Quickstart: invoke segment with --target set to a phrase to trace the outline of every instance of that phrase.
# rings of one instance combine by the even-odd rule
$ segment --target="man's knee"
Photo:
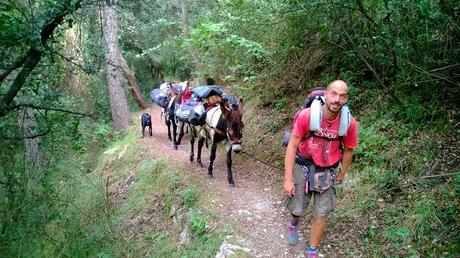
[[[314,213],[313,218],[314,223],[326,223],[326,215],[321,215],[315,214]]]

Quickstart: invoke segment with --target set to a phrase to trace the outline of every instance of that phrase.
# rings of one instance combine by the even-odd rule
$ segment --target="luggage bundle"
[[[195,105],[190,111],[188,118],[189,123],[196,126],[202,125],[205,123],[206,119],[206,112],[204,106],[205,105],[201,102],[198,103],[200,104]]]
[[[219,86],[215,85],[207,85],[205,86],[199,86],[192,89],[192,92],[196,97],[201,99],[210,97],[215,95],[222,96],[224,92],[223,91]]]
[[[223,94],[223,98],[224,102],[227,102],[232,109],[237,110],[239,106],[239,101],[235,96],[231,95],[228,94],[224,92]]]
[[[194,107],[201,104],[201,105],[203,104],[199,101],[190,99],[190,100],[185,101],[183,104],[179,105],[176,109],[175,114],[178,120],[186,122],[189,122],[189,116]]]
[[[150,97],[153,102],[159,106],[165,109],[168,103],[168,95],[167,91],[162,91],[158,88],[156,88],[150,93]]]
[[[216,105],[222,101],[228,102],[230,106],[235,110],[238,109],[239,101],[235,96],[225,93],[222,88],[216,85],[197,86],[189,91],[191,92],[185,92],[183,98],[183,103],[180,105],[176,104],[174,114],[179,121],[186,122],[196,126],[203,125],[206,120],[206,110]],[[169,99],[168,96],[169,87],[173,87],[177,91],[182,90],[182,85],[178,84],[172,84],[167,82],[160,85],[160,87],[153,90],[150,95],[152,101],[159,106],[163,108],[167,108]]]
[[[168,104],[168,92],[170,87],[172,87],[177,91],[178,91],[182,90],[182,86],[179,84],[172,84],[168,82],[165,82],[158,87],[151,91],[150,96],[151,99],[154,103],[163,108],[166,108]]]
[[[203,125],[206,120],[206,109],[210,107],[214,106],[219,102],[223,100],[224,91],[220,87],[216,85],[206,85],[204,86],[199,86],[191,89],[192,94],[191,98],[178,107],[176,111],[176,117],[180,120],[191,124],[196,126]],[[231,97],[230,95],[227,96]]]

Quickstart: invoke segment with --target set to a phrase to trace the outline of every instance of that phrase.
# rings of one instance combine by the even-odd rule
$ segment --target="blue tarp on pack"
[[[198,105],[194,106],[190,111],[188,118],[189,123],[196,126],[202,125],[205,123],[206,119],[206,113],[202,102],[199,102]]]
[[[223,98],[225,102],[227,102],[230,106],[231,107],[235,110],[237,110],[239,106],[239,101],[235,96],[231,95],[230,95],[224,92],[223,94]]]
[[[181,121],[190,122],[188,121],[190,113],[193,108],[198,105],[202,105],[204,103],[197,101],[193,100],[189,100],[177,107],[175,113],[175,114],[177,118]]]
[[[182,90],[182,85],[180,84],[172,84],[172,86],[175,90],[182,91],[183,89]]]
[[[153,102],[159,106],[165,109],[168,103],[168,93],[164,91],[162,91],[158,88],[155,89],[151,91],[153,92],[150,93],[150,97]]]
[[[198,86],[192,89],[193,94],[200,98],[206,98],[213,95],[222,95],[223,93],[223,91],[219,86],[215,85],[208,85],[204,86]]]
[[[168,104],[168,92],[169,88],[168,87],[168,83],[163,83],[163,84],[151,91],[150,96],[151,99],[154,103],[163,108],[166,108]],[[173,88],[177,91],[182,91],[182,85],[180,84],[171,84]]]

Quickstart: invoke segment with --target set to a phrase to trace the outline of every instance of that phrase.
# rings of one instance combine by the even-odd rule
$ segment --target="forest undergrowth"
[[[207,221],[211,215],[203,209],[199,203],[201,197],[200,182],[194,180],[180,167],[173,165],[172,161],[165,159],[155,159],[145,156],[147,146],[139,145],[135,141],[139,134],[136,127],[125,135],[114,134],[111,130],[105,131],[104,137],[98,138],[99,143],[106,142],[90,155],[79,155],[62,159],[57,168],[41,171],[43,175],[38,181],[30,178],[28,189],[29,194],[11,204],[23,203],[18,209],[16,216],[2,219],[1,257],[167,257],[210,257],[216,253],[223,236],[222,231],[208,229]],[[187,232],[187,249],[178,244],[182,232]],[[90,148],[94,141],[82,147]],[[41,197],[34,202],[29,199]],[[83,164],[87,169],[80,169]]]
[[[385,257],[388,253],[400,257],[455,257],[460,251],[460,239],[458,233],[460,229],[459,211],[460,181],[460,137],[457,128],[449,127],[454,123],[456,115],[446,118],[421,118],[421,114],[412,113],[414,121],[401,119],[401,113],[407,108],[416,110],[420,107],[404,107],[390,104],[392,100],[381,93],[374,92],[366,96],[362,93],[350,96],[351,113],[357,118],[359,125],[359,146],[354,152],[353,164],[346,181],[344,191],[338,192],[338,210],[329,218],[330,224],[345,223],[350,228],[364,228],[364,233],[358,233],[358,237],[363,244],[363,248],[373,257]],[[292,117],[302,104],[308,89],[303,93],[295,94],[287,101],[283,99],[267,104],[261,101],[250,108],[258,111],[249,118],[245,132],[245,142],[260,159],[269,160],[276,156],[274,163],[282,167],[283,155],[280,151],[283,131],[292,129]]]

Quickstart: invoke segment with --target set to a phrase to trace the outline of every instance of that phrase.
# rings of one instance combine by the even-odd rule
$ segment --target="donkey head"
[[[241,143],[242,145],[242,136],[244,125],[242,121],[243,109],[243,100],[241,99],[237,110],[235,110],[227,104],[220,102],[220,106],[222,113],[224,117],[227,121],[226,131],[227,137],[232,146],[232,150],[238,153],[242,150]]]

